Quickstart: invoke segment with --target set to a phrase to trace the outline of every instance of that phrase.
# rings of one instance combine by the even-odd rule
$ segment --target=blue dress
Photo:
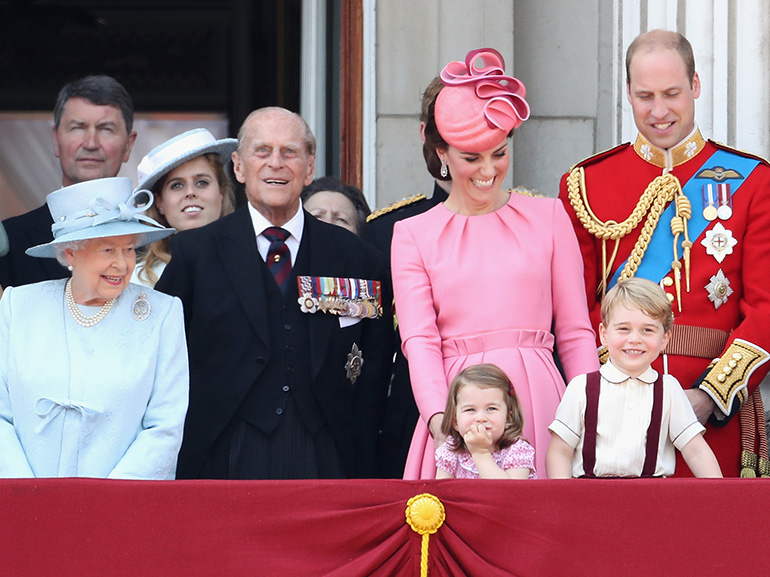
[[[101,322],[91,328],[76,324],[64,300],[65,280],[56,280],[6,289],[0,301],[0,473],[0,477],[103,477],[137,479],[173,479],[188,401],[189,381],[188,361],[181,303],[179,299],[130,283]],[[135,319],[134,306],[143,292],[151,307],[146,320]]]

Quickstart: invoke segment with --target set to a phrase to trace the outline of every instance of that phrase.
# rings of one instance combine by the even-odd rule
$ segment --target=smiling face
[[[220,218],[222,211],[223,195],[216,177],[216,173],[210,161],[204,156],[200,156],[181,165],[168,173],[155,202],[158,210],[166,219],[170,226],[180,231],[204,226]]]
[[[65,104],[58,128],[53,129],[55,155],[60,161],[62,173],[62,185],[65,186],[93,179],[117,176],[123,162],[127,162],[136,136],[136,132],[128,133],[124,119],[119,109],[109,105],[97,105],[78,97],[69,99]]]
[[[602,345],[607,346],[612,363],[630,377],[637,377],[642,374],[659,355],[665,347],[671,334],[664,331],[663,324],[638,308],[630,309],[620,303],[612,309],[608,322],[599,324],[599,333]]]
[[[493,443],[496,447],[504,432],[507,418],[507,407],[503,392],[497,388],[483,388],[470,383],[463,386],[458,392],[456,398],[456,408],[454,428],[463,436],[474,426],[483,426],[490,434]]]
[[[307,211],[318,219],[328,223],[342,227],[357,235],[357,213],[354,204],[342,193],[331,191],[320,191],[307,198],[304,202],[304,206]]]
[[[124,235],[90,240],[77,250],[67,249],[63,253],[67,261],[72,267],[72,291],[75,301],[80,305],[100,306],[110,299],[118,297],[128,285],[136,263],[135,246],[139,239],[138,235]]]
[[[506,137],[499,144],[487,150],[478,153],[464,152],[450,146],[445,151],[437,150],[438,155],[447,163],[452,180],[450,197],[445,204],[451,210],[460,214],[480,214],[496,210],[508,200],[508,193],[502,189],[502,183],[508,173],[510,160],[508,154],[508,141]]]
[[[244,184],[247,198],[254,208],[262,214],[275,226],[283,225],[297,213],[302,188],[313,181],[315,156],[309,154],[303,125],[298,117],[286,110],[271,109],[256,114],[247,120],[241,145],[233,154],[234,172],[238,181]]]
[[[668,149],[684,140],[694,130],[695,100],[700,96],[700,81],[696,72],[691,85],[684,62],[676,49],[657,48],[652,50],[636,53],[630,63],[627,96],[633,110],[634,119],[639,132],[652,144],[663,149]]]

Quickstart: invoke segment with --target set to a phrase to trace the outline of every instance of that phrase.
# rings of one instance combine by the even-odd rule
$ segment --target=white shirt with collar
[[[653,385],[659,374],[650,367],[637,378],[629,377],[609,361],[600,368],[601,382],[597,419],[596,464],[594,470],[596,476],[640,477],[646,453],[646,433],[650,423],[653,401]],[[663,402],[658,454],[654,476],[671,476],[675,469],[675,448],[680,450],[697,435],[706,430],[697,420],[691,405],[679,383],[673,376],[666,374],[663,378]],[[576,450],[573,459],[573,477],[584,475],[582,452],[585,435],[586,375],[580,375],[570,382],[557,410],[555,419],[548,429]]]
[[[292,266],[294,266],[303,232],[305,219],[304,212],[301,201],[300,201],[298,210],[292,218],[280,227],[289,232],[290,234],[285,243],[289,249],[291,257]],[[270,244],[270,241],[265,237],[262,234],[265,229],[276,226],[266,219],[267,218],[254,208],[249,201],[248,206],[257,241],[257,247],[262,260],[266,260]]]

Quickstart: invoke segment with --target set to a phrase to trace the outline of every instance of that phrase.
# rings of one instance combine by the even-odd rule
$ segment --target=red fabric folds
[[[0,542],[3,575],[14,577],[49,575],[60,577],[151,575],[172,576],[362,576],[419,575],[421,537],[405,523],[406,501],[427,491],[440,499],[446,510],[446,522],[430,539],[430,576],[440,576],[659,575],[720,575],[753,573],[768,560],[767,545],[770,534],[770,484],[760,479],[707,480],[693,479],[492,481],[456,480],[432,481],[362,480],[340,481],[191,481],[157,482],[72,479],[0,481],[0,509],[3,519]]]

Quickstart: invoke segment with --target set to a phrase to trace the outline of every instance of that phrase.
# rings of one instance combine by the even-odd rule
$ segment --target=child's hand
[[[484,452],[488,453],[492,453],[493,442],[491,432],[486,429],[483,424],[476,424],[469,429],[463,437],[466,445],[471,454],[476,454]]]

